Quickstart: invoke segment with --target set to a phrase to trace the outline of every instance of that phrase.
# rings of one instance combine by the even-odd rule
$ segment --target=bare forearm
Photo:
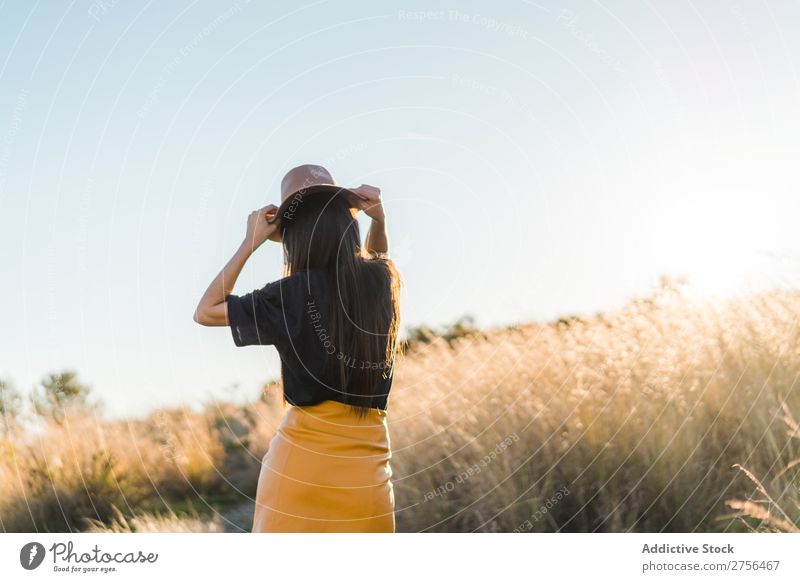
[[[235,284],[243,268],[251,254],[251,249],[243,242],[219,273],[210,284],[201,299],[195,312],[194,319],[199,323],[206,325],[227,325],[227,310],[225,304],[227,296],[232,293]]]
[[[366,246],[369,253],[388,253],[389,248],[388,237],[385,218],[381,220],[372,219],[371,225],[366,240]]]

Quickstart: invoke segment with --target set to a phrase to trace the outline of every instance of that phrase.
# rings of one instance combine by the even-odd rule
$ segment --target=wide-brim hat
[[[281,183],[281,202],[278,210],[270,222],[278,224],[278,228],[269,238],[277,242],[281,241],[280,226],[282,221],[291,220],[302,204],[303,197],[325,192],[341,194],[350,204],[352,208],[359,208],[354,201],[362,197],[352,190],[337,184],[331,172],[321,165],[311,164],[304,164],[291,169],[284,177]]]

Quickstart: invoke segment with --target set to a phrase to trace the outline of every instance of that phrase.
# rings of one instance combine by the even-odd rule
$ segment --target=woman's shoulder
[[[315,278],[325,273],[324,271],[313,269],[311,270],[298,270],[288,275],[266,284],[269,285],[274,285],[297,284],[295,283],[306,281],[310,278]]]
[[[322,285],[326,285],[326,280],[324,271],[318,270],[301,270],[266,284],[264,288],[265,291],[280,294],[285,297],[287,293],[292,296],[303,295],[310,291],[317,289]]]
[[[307,270],[299,270],[282,279],[286,284],[294,285],[303,284],[309,281],[318,281],[326,279],[325,275],[326,275],[325,271],[318,269],[309,269]]]

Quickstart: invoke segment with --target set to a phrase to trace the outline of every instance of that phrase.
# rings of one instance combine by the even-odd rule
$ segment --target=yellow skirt
[[[364,419],[359,420],[345,404],[329,400],[316,405],[302,407],[288,406],[263,458],[257,490],[253,532],[395,532],[395,526],[390,444],[386,410],[371,409]]]

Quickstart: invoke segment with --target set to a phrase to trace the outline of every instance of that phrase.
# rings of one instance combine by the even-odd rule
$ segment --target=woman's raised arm
[[[270,224],[267,220],[277,212],[277,207],[272,204],[251,213],[248,217],[246,235],[239,247],[223,268],[210,284],[200,300],[193,316],[194,321],[205,326],[225,326],[229,325],[227,310],[226,297],[231,294],[240,273],[248,259],[257,248],[270,237],[277,228],[277,224]]]
[[[359,187],[349,189],[358,194],[363,199],[353,199],[360,210],[363,210],[365,214],[371,218],[371,223],[366,240],[366,249],[369,254],[388,254],[389,247],[388,236],[386,226],[386,217],[382,202],[380,189],[373,186],[363,184]]]

